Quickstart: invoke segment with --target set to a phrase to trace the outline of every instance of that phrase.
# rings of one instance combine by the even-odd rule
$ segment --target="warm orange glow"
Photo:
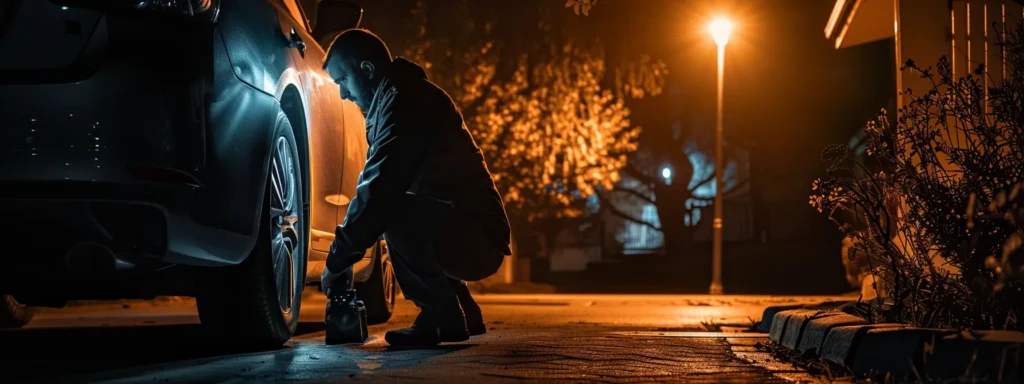
[[[729,20],[722,18],[717,18],[709,25],[709,29],[717,45],[723,47],[727,44],[734,25]]]

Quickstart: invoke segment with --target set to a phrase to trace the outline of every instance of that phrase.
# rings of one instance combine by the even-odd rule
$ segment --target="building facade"
[[[835,42],[835,48],[840,49],[886,39],[894,39],[894,58],[896,108],[904,105],[910,100],[904,90],[925,90],[931,88],[931,84],[914,71],[900,71],[901,66],[908,60],[913,60],[921,67],[933,66],[943,54],[950,59],[955,77],[963,76],[973,72],[980,65],[984,65],[986,82],[1000,81],[1007,70],[997,43],[1001,30],[996,26],[1005,25],[1014,26],[1024,18],[1024,8],[1019,0],[836,0],[825,28],[825,37]]]
[[[1024,18],[1024,8],[1020,0],[836,0],[824,30],[826,38],[834,42],[836,50],[886,39],[893,41],[894,107],[906,106],[914,95],[920,95],[933,88],[932,80],[924,78],[918,71],[900,70],[910,59],[920,68],[934,67],[940,58],[945,56],[951,64],[953,78],[959,78],[971,75],[981,79],[987,93],[990,86],[1002,80],[1009,70],[1003,59],[1004,55],[998,43],[1004,34],[1003,25],[1014,29]],[[928,252],[935,268],[954,273],[960,272],[945,262],[944,257],[936,252]],[[905,244],[910,234],[897,230],[892,240]],[[970,140],[956,133],[957,142]],[[851,139],[851,147],[857,148],[858,139]],[[864,291],[865,297],[873,296],[874,292]],[[945,154],[937,153],[937,158],[943,158]],[[890,119],[896,115],[890,111]]]

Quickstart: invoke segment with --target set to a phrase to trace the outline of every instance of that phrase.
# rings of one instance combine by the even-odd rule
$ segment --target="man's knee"
[[[449,276],[460,280],[477,281],[493,275],[500,267],[504,258],[503,252],[491,244],[487,237],[474,219],[460,213],[453,207],[433,199],[417,196],[410,196],[403,203],[403,214],[394,221],[385,237],[392,248],[398,250],[410,268],[422,273],[440,270]]]
[[[503,253],[477,239],[470,237],[461,239],[450,240],[456,244],[450,244],[438,253],[438,263],[447,275],[457,279],[467,281],[479,281],[491,276],[499,270],[504,259]]]

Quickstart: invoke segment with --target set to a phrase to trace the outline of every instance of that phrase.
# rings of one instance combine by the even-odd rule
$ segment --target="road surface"
[[[813,297],[636,295],[479,295],[489,332],[465,342],[420,349],[392,349],[383,340],[384,331],[410,324],[418,309],[401,299],[390,323],[371,327],[371,339],[363,345],[325,346],[322,322],[325,300],[321,294],[308,291],[302,308],[300,330],[284,348],[270,351],[239,351],[201,337],[193,301],[186,299],[158,302],[94,305],[43,311],[26,329],[0,332],[2,382],[169,382],[276,382],[285,381],[330,382],[341,380],[400,382],[426,380],[450,382],[498,382],[546,379],[565,381],[645,382],[656,381],[734,381],[778,382],[813,380],[810,376],[755,349],[754,344],[767,340],[764,334],[735,332],[749,328],[767,305],[818,302],[835,298]]]

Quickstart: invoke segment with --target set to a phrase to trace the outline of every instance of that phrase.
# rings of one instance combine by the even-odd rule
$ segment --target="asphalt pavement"
[[[322,382],[357,380],[377,382],[433,381],[454,382],[498,382],[549,379],[570,382],[695,382],[768,382],[815,381],[813,377],[758,350],[755,344],[767,341],[767,335],[748,331],[766,306],[827,301],[835,297],[656,295],[478,295],[489,332],[463,343],[444,344],[435,348],[399,349],[388,347],[382,336],[388,330],[409,325],[418,311],[411,303],[400,299],[394,317],[386,324],[371,326],[371,338],[364,345],[324,346],[323,317],[325,298],[314,290],[306,293],[298,332],[283,348],[267,351],[238,350],[203,336],[192,299],[87,305],[41,312],[26,329],[0,332],[2,382],[176,382],[205,383],[305,381]]]

